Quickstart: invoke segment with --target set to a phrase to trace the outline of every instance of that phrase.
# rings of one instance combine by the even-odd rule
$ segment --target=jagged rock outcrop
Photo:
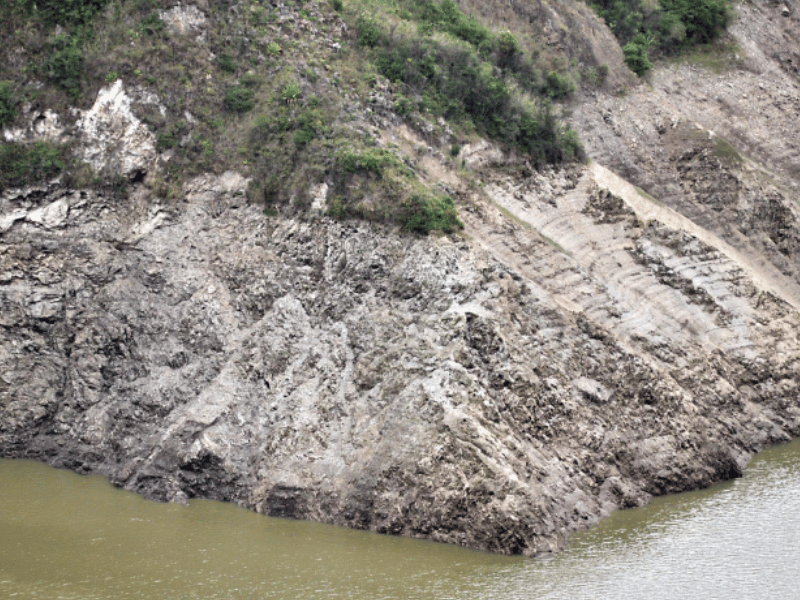
[[[121,79],[117,79],[112,85],[101,89],[93,106],[82,114],[77,121],[76,127],[81,143],[81,158],[93,168],[95,172],[104,174],[115,173],[123,177],[143,179],[146,174],[154,169],[157,161],[156,142],[155,135],[136,117],[131,108],[131,97],[127,94]],[[157,104],[157,99],[149,99],[151,104]]]
[[[738,474],[754,451],[799,433],[797,309],[752,279],[733,259],[690,232],[635,217],[637,208],[614,194],[600,170],[532,176],[518,201],[502,179],[489,186],[497,199],[530,207],[520,218],[553,214],[569,234],[538,224],[562,244],[572,240],[571,257],[489,207],[464,214],[472,240],[458,237],[418,238],[366,223],[267,219],[244,199],[244,180],[234,174],[196,179],[186,186],[183,204],[158,204],[142,188],[125,204],[81,191],[32,190],[4,195],[0,213],[14,215],[0,237],[0,454],[35,457],[77,470],[104,473],[119,485],[163,501],[207,497],[238,502],[262,512],[457,543],[493,551],[530,554],[562,548],[567,531],[593,523],[615,508],[643,504],[651,495],[696,488]]]

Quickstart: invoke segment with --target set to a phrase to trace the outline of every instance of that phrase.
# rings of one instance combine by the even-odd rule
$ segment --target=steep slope
[[[739,2],[727,38],[714,47],[661,66],[653,71],[646,83],[628,88],[622,96],[597,90],[583,96],[571,119],[592,157],[758,261],[766,258],[784,273],[799,281],[797,200],[800,195],[800,149],[797,143],[797,120],[800,115],[800,78],[796,67],[800,53],[800,20],[795,3]]]
[[[790,304],[748,278],[748,268],[702,238],[658,222],[640,223],[633,208],[600,187],[606,174],[598,168],[527,180],[531,188],[514,200],[515,179],[497,179],[488,192],[572,252],[572,258],[490,206],[464,214],[472,241],[446,238],[417,239],[363,224],[269,220],[243,201],[241,178],[199,179],[187,186],[184,206],[153,205],[151,198],[120,206],[84,193],[42,192],[4,199],[3,214],[19,211],[3,238],[2,455],[37,457],[78,470],[105,473],[120,485],[163,500],[201,496],[235,501],[260,511],[464,544],[493,551],[534,553],[561,548],[568,530],[592,523],[615,507],[636,505],[657,494],[695,488],[737,474],[754,451],[800,432],[797,392],[798,314]]]

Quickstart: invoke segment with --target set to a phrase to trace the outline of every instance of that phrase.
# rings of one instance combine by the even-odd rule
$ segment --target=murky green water
[[[796,597],[800,586],[800,440],[757,457],[741,479],[704,492],[659,499],[643,509],[620,512],[597,529],[574,537],[569,550],[552,560],[540,561],[494,556],[443,545],[362,533],[314,524],[266,518],[229,505],[199,500],[188,507],[152,503],[114,488],[101,478],[83,477],[27,461],[0,461],[0,598],[93,599],[324,599],[625,599],[755,599]]]

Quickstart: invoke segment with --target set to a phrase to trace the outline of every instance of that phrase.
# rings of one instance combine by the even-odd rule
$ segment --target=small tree
[[[647,73],[653,66],[648,55],[648,51],[652,43],[651,39],[640,33],[635,36],[630,42],[623,47],[623,52],[625,57],[625,61],[629,68],[636,73],[640,77]]]
[[[253,109],[255,105],[254,94],[253,90],[246,86],[242,85],[235,85],[228,88],[225,93],[224,105],[231,111],[242,113],[247,112]]]

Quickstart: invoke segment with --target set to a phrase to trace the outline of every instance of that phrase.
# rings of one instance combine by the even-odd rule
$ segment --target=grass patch
[[[740,166],[744,163],[744,159],[740,153],[726,140],[718,136],[715,136],[714,156],[718,158],[732,166]]]
[[[0,126],[9,124],[14,121],[17,115],[20,101],[15,92],[13,83],[9,81],[0,81]]]
[[[12,187],[19,187],[36,184],[53,178],[58,175],[64,170],[67,163],[66,158],[66,147],[44,142],[38,142],[30,145],[22,143],[6,143],[0,144],[0,190]]]
[[[736,58],[740,50],[736,43],[728,40],[718,40],[712,43],[688,48],[674,58],[675,62],[689,64],[703,68],[716,74],[722,74],[743,67],[743,62]]]
[[[436,230],[449,234],[464,228],[463,223],[458,219],[456,209],[451,197],[438,197],[432,196],[426,197],[414,195],[403,203],[403,210],[400,220],[402,228],[415,233],[426,234]]]

